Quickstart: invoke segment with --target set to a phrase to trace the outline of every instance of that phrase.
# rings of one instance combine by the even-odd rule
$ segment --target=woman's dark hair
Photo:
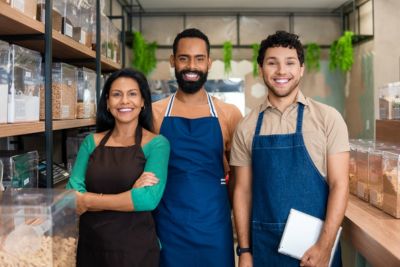
[[[126,78],[130,78],[134,80],[138,83],[140,92],[142,97],[144,101],[144,107],[141,111],[139,115],[139,119],[138,123],[144,128],[150,131],[153,131],[153,118],[151,100],[151,94],[148,82],[144,74],[136,70],[132,69],[125,68],[112,73],[110,77],[106,81],[104,85],[98,105],[96,119],[96,132],[101,132],[113,129],[115,125],[115,119],[111,113],[107,109],[107,101],[111,87],[114,81],[122,77]]]
[[[258,54],[257,61],[262,68],[265,55],[267,49],[273,47],[283,47],[292,49],[292,48],[296,49],[298,58],[302,67],[304,60],[304,50],[302,45],[299,40],[299,36],[285,31],[276,31],[276,33],[272,35],[269,35],[266,39],[262,40]]]
[[[197,38],[201,39],[206,43],[207,53],[209,56],[210,52],[210,43],[208,38],[204,33],[199,30],[195,28],[190,28],[184,30],[175,37],[173,44],[173,55],[176,55],[178,44],[180,39],[185,38]]]

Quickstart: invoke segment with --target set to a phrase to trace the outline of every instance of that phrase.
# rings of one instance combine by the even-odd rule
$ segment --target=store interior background
[[[375,139],[375,120],[379,118],[378,101],[378,89],[388,83],[400,80],[400,48],[398,44],[400,19],[399,15],[400,1],[394,0],[374,0],[346,1],[342,0],[298,1],[267,1],[263,0],[237,1],[214,0],[210,1],[166,1],[148,0],[140,2],[145,12],[140,15],[133,16],[132,27],[134,31],[140,31],[147,41],[156,41],[162,48],[157,50],[157,68],[149,75],[149,80],[165,81],[174,79],[174,73],[168,62],[172,49],[171,45],[177,33],[185,28],[196,27],[203,31],[209,36],[211,45],[220,47],[211,49],[212,67],[209,73],[209,79],[242,79],[244,84],[243,91],[245,106],[242,110],[245,114],[264,100],[267,94],[261,78],[252,76],[252,48],[233,48],[232,72],[224,74],[222,43],[229,40],[234,44],[238,44],[238,31],[241,46],[255,44],[277,30],[291,31],[299,35],[303,44],[314,42],[327,47],[343,33],[342,17],[333,16],[318,16],[319,12],[332,11],[345,4],[361,5],[357,12],[350,12],[346,29],[361,35],[374,37],[354,45],[354,63],[352,69],[346,73],[339,70],[333,71],[329,70],[329,48],[322,48],[320,71],[306,71],[301,84],[301,89],[306,95],[335,107],[343,116],[348,126],[350,138]],[[347,238],[343,236],[342,243],[344,266],[370,266],[363,256],[358,253]],[[105,10],[111,15],[120,15],[122,11],[117,1],[106,0]],[[130,47],[127,47],[126,63],[132,62]],[[235,14],[239,14],[239,24]],[[263,15],[263,11],[270,14],[267,16]],[[119,28],[118,21],[114,21]]]

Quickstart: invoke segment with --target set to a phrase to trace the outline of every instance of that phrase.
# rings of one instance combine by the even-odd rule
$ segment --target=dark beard
[[[180,89],[184,92],[189,94],[193,94],[199,91],[203,86],[207,80],[208,72],[195,71],[185,70],[178,72],[175,68],[175,75]],[[188,81],[184,80],[184,74],[189,73],[189,72],[196,73],[199,77],[200,78],[196,81]]]

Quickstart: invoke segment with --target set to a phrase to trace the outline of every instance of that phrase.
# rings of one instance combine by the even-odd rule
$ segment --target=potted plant
[[[223,56],[224,68],[225,74],[229,74],[231,71],[231,70],[232,50],[233,46],[231,42],[229,41],[225,41],[223,45]]]
[[[314,70],[319,71],[320,69],[320,54],[321,54],[319,45],[315,43],[314,43],[307,44],[306,48],[305,59],[305,64],[308,71],[310,71]]]
[[[156,68],[157,62],[156,56],[157,42],[147,43],[143,37],[140,32],[135,32],[133,39],[132,52],[133,56],[132,67],[133,67],[141,71],[146,75],[148,75]]]
[[[331,46],[329,55],[330,61],[329,66],[331,70],[338,68],[344,72],[346,72],[350,70],[353,64],[353,49],[352,40],[353,32],[347,30],[339,39],[334,41]]]
[[[253,71],[253,75],[254,77],[258,76],[259,72],[257,71],[259,71],[257,59],[259,50],[260,49],[260,45],[257,43],[256,43],[252,45],[253,54],[252,59]]]

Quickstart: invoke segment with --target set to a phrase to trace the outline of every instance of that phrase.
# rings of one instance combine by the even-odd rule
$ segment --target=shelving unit
[[[52,0],[47,0],[46,5],[45,24],[35,20],[12,8],[7,4],[0,2],[0,39],[43,53],[45,74],[45,121],[28,123],[6,124],[0,124],[0,138],[37,133],[45,133],[46,143],[46,157],[47,165],[46,172],[52,175],[48,175],[47,187],[53,187],[53,172],[52,168],[53,156],[53,131],[67,129],[89,126],[95,125],[95,119],[52,120],[52,114],[51,110],[52,102],[52,96],[51,91],[52,83],[51,79],[52,75],[51,65],[53,61],[57,62],[60,61],[79,66],[95,69],[97,74],[96,87],[97,94],[100,92],[100,75],[102,71],[107,72],[113,71],[121,68],[121,65],[112,61],[112,60],[100,55],[100,51],[101,37],[99,32],[96,34],[97,46],[95,51],[88,47],[56,31],[51,29],[52,19],[51,21]],[[96,17],[100,19],[100,0],[96,0]],[[96,21],[97,30],[101,28],[100,20]]]

